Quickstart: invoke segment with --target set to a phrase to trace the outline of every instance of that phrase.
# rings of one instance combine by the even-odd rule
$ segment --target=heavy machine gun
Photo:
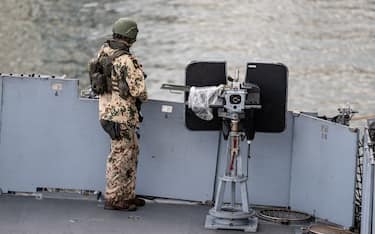
[[[248,173],[244,173],[240,147],[242,142],[246,137],[248,145],[247,156],[250,156],[250,146],[256,132],[281,132],[285,129],[287,90],[287,78],[288,72],[286,66],[280,64],[248,63],[245,80],[241,83],[238,71],[235,79],[226,76],[225,63],[219,62],[193,62],[186,68],[186,86],[179,86],[166,84],[161,87],[164,89],[185,91],[186,106],[185,111],[185,123],[188,129],[199,131],[216,130],[222,131],[224,138],[227,142],[227,162],[225,168],[225,173],[218,181],[214,206],[206,217],[205,227],[211,229],[235,229],[250,232],[256,232],[258,223],[254,210],[249,207],[248,193],[247,189]],[[223,202],[227,184],[230,188],[230,204]],[[240,191],[241,202],[236,202],[236,191]],[[246,156],[246,170],[248,167],[248,161]]]

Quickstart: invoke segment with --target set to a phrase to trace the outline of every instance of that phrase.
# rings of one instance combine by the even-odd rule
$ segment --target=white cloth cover
[[[212,104],[216,103],[220,94],[224,88],[223,84],[218,86],[192,87],[190,89],[188,101],[188,107],[200,118],[204,120],[212,120],[213,118],[212,108],[208,107]]]

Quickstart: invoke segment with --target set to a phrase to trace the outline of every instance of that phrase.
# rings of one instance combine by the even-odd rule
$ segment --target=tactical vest
[[[128,95],[128,87],[126,82],[125,77],[121,77],[118,82],[112,81],[112,77],[113,63],[115,59],[125,54],[130,55],[129,48],[123,46],[115,41],[107,41],[104,45],[110,47],[115,50],[111,56],[103,52],[100,54],[98,58],[93,58],[89,63],[89,73],[91,88],[96,95],[100,95],[106,93],[118,92],[121,97],[124,98]]]

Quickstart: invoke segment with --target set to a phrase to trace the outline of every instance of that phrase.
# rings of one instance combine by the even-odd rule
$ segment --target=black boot
[[[141,207],[145,206],[145,200],[137,197],[133,199],[128,200],[133,204],[137,206],[135,207]]]
[[[104,207],[104,209],[111,210],[131,211],[135,211],[137,210],[137,206],[129,200],[127,200],[119,204],[115,204],[109,201],[106,201]]]

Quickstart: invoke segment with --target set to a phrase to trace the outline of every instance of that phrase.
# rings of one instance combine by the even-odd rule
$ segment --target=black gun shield
[[[252,83],[258,85],[260,89],[260,100],[262,107],[260,110],[256,110],[254,119],[255,131],[260,132],[280,132],[284,131],[286,124],[287,98],[287,84],[288,70],[286,66],[282,64],[251,63],[250,63],[247,64],[246,82]]]
[[[226,84],[226,62],[191,62],[186,68],[186,77],[185,84],[188,86],[195,86],[199,87],[206,86],[216,86],[222,84]],[[222,122],[221,118],[217,117],[217,113],[214,112],[214,119],[209,121],[203,120],[197,117],[193,111],[186,106],[185,111],[185,123],[187,128],[191,130],[220,130],[222,126]],[[185,101],[189,100],[188,99],[189,94],[187,91],[185,94]]]

